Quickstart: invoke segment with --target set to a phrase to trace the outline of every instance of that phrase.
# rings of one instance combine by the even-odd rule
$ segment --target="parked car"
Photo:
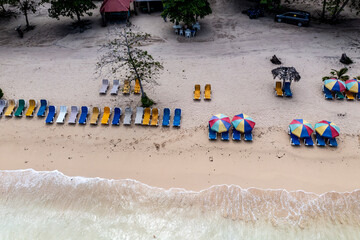
[[[278,22],[283,22],[287,23],[294,24],[300,27],[303,26],[309,26],[310,20],[310,13],[301,11],[296,11],[292,12],[287,12],[283,14],[277,15],[275,17],[275,21]]]
[[[264,10],[261,8],[250,8],[246,10],[245,10],[241,13],[246,14],[247,14],[250,19],[255,19],[259,17],[263,17],[264,15]]]

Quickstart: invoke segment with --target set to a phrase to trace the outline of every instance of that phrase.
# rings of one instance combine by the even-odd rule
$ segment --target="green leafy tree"
[[[0,0],[0,6],[2,11],[5,12],[6,12],[5,6],[3,5],[8,4],[8,0]]]
[[[81,17],[83,17],[85,13],[86,15],[91,16],[93,12],[90,12],[91,9],[95,9],[96,5],[91,1],[93,0],[50,0],[51,6],[50,10],[49,8],[48,10],[49,14],[50,17],[55,18],[59,20],[59,16],[69,17],[73,20],[76,16],[77,22],[78,23],[82,22],[81,21]]]
[[[7,12],[6,7],[5,9],[5,5],[15,5],[13,4],[17,1],[15,0],[0,0],[0,5],[2,13],[3,12]]]
[[[152,80],[163,67],[161,63],[157,61],[146,51],[139,48],[148,41],[151,36],[149,34],[140,32],[136,33],[132,32],[130,28],[116,32],[116,38],[104,45],[105,53],[101,56],[100,60],[97,64],[98,71],[103,72],[103,68],[110,70],[112,74],[118,74],[125,78],[132,80],[138,79],[140,84],[141,94],[141,99],[143,106],[151,106],[155,102],[148,98],[143,88],[143,81],[147,81]]]
[[[337,22],[339,19],[340,15],[347,6],[349,7],[351,11],[355,11],[356,15],[360,13],[360,1],[358,0],[323,0],[323,6],[322,10],[321,19],[323,21],[329,21],[332,23]],[[327,17],[328,14],[328,19]]]
[[[164,10],[160,16],[169,18],[171,22],[175,22],[178,23],[183,22],[188,25],[196,22],[199,17],[202,18],[212,13],[212,11],[208,0],[163,0]]]
[[[360,12],[360,0],[322,0],[322,5],[321,20],[324,22],[334,23],[338,21],[341,13],[343,12],[346,7],[351,11],[356,13],[358,15]],[[292,0],[292,2],[300,3],[301,4],[305,4],[309,2],[306,0]],[[285,2],[291,4],[291,0],[285,0]],[[315,3],[315,0],[312,1]]]
[[[36,0],[11,0],[7,2],[12,5],[16,6],[25,17],[26,21],[26,29],[29,30],[33,29],[33,26],[30,26],[28,18],[28,14],[31,12],[34,13],[37,11],[37,7],[45,2],[46,1]]]

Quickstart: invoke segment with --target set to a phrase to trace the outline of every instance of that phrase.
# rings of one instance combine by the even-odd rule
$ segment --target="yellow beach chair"
[[[210,84],[206,84],[205,86],[204,99],[207,100],[211,100],[211,86]]]
[[[201,98],[201,93],[200,86],[201,85],[197,84],[195,86],[194,96],[194,100],[200,100]]]
[[[93,112],[90,120],[90,124],[97,125],[99,116],[100,114],[100,109],[97,107],[93,107]]]
[[[151,110],[150,108],[145,108],[144,111],[144,113],[142,125],[148,125],[150,124]]]
[[[105,107],[104,109],[104,113],[101,121],[101,124],[109,124],[109,120],[111,113],[111,109],[109,107]]]
[[[282,86],[282,82],[278,81],[276,81],[275,86],[275,95],[278,96],[283,96]]]
[[[8,117],[11,117],[13,113],[16,106],[16,104],[15,100],[11,99],[10,101],[9,99],[9,103],[4,115]]]
[[[140,94],[140,90],[141,91],[139,79],[136,79],[135,81],[134,94]]]
[[[159,112],[157,108],[153,108],[152,111],[152,117],[150,125],[153,126],[158,126],[159,118]]]
[[[130,81],[129,80],[125,80],[124,83],[123,90],[123,94],[130,94]]]
[[[27,118],[28,117],[33,117],[33,114],[35,109],[37,105],[37,104],[36,100],[32,99],[30,99],[29,102],[29,107],[25,114]]]
[[[355,100],[354,93],[353,93],[348,90],[346,90],[345,93],[346,99],[349,100]]]

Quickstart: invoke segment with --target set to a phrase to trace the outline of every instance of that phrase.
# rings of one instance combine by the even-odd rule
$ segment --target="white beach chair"
[[[58,117],[56,121],[56,123],[60,123],[63,124],[66,116],[67,114],[67,106],[60,106],[60,111]]]
[[[102,85],[100,90],[99,93],[102,94],[106,94],[106,92],[109,86],[109,81],[107,79],[103,79],[102,81]]]
[[[118,93],[119,87],[120,85],[119,80],[113,80],[113,86],[110,93],[112,95],[117,95]]]
[[[77,106],[71,106],[71,111],[70,116],[68,122],[70,124],[76,124],[77,117],[79,112],[79,110]]]
[[[137,107],[136,117],[135,119],[135,123],[136,125],[140,125],[142,124],[143,114],[144,110],[143,107]]]
[[[0,101],[0,116],[2,116],[5,108],[7,107],[7,101],[2,99]]]
[[[125,116],[123,122],[124,125],[131,125],[132,109],[129,107],[128,106],[125,110]]]

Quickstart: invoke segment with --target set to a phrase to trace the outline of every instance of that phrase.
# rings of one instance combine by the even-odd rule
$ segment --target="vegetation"
[[[198,17],[203,18],[207,15],[211,14],[212,12],[209,2],[206,0],[163,0],[164,10],[161,16],[169,18],[171,22],[178,23],[183,22],[189,26],[197,21]]]
[[[0,10],[3,12],[7,12],[6,7],[5,9],[5,4],[10,4],[11,2],[11,0],[0,0],[0,5],[1,9]]]
[[[151,107],[154,103],[154,101],[147,97],[148,96],[144,93],[141,98],[142,107]]]
[[[339,21],[340,14],[344,11],[345,7],[347,7],[358,15],[360,12],[360,1],[358,0],[322,0],[322,10],[320,16],[321,21],[324,22],[335,23]],[[291,4],[291,2],[296,2],[301,4],[308,3],[304,0],[285,0],[285,3]],[[314,3],[315,5],[315,1],[313,1]]]
[[[340,14],[344,9],[348,5],[352,10],[356,11],[356,14],[359,14],[360,10],[360,2],[357,0],[323,0],[323,9],[321,18],[324,21],[328,20],[333,23],[337,21],[338,21]],[[330,15],[330,19],[326,19],[326,11],[331,14]]]
[[[330,73],[331,75],[330,76],[326,76],[322,78],[323,81],[329,79],[334,78],[339,79],[343,81],[345,81],[349,79],[349,76],[348,75],[344,75],[348,72],[348,68],[344,67],[346,68],[343,68],[338,71],[334,69],[333,68],[331,72]]]
[[[139,79],[141,94],[141,99],[143,106],[150,106],[154,104],[152,100],[148,98],[143,89],[143,81],[152,80],[159,70],[163,68],[162,64],[154,59],[148,52],[139,48],[144,43],[150,39],[150,35],[145,33],[133,33],[130,28],[116,32],[116,38],[113,40],[108,42],[104,47],[106,51],[97,64],[97,70],[102,71],[105,67],[111,70],[112,74],[120,74],[124,78],[132,80]]]
[[[55,18],[56,18],[58,21],[60,16],[69,17],[73,20],[76,16],[78,26],[79,25],[81,25],[81,19],[84,15],[85,14],[89,16],[93,13],[89,11],[92,9],[96,9],[96,5],[91,1],[93,0],[50,0],[51,6],[50,10],[49,8],[48,10],[49,14],[50,17]]]
[[[17,7],[21,13],[25,16],[26,22],[26,30],[30,30],[34,28],[34,26],[32,26],[29,24],[28,15],[30,12],[34,13],[37,11],[37,7],[45,2],[46,1],[36,0],[9,0],[8,2],[13,5]]]

